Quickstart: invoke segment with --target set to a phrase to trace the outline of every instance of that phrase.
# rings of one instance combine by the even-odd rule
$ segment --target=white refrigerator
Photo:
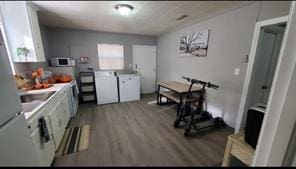
[[[27,124],[25,118],[23,114],[21,114],[22,108],[19,96],[18,97],[17,89],[10,66],[6,49],[3,43],[4,42],[0,42],[0,166],[37,166],[37,156],[35,152],[34,147]]]

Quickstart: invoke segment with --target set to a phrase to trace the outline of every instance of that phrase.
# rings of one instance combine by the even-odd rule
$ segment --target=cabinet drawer
[[[95,95],[83,95],[82,97],[83,101],[91,101],[95,100]]]
[[[84,83],[90,83],[94,82],[94,80],[92,76],[84,76],[80,78],[81,82]]]
[[[94,91],[94,86],[82,86],[81,89],[82,92],[90,92]]]

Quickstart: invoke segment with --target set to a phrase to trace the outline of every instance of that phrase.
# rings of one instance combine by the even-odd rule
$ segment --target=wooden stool
[[[222,166],[229,166],[232,155],[248,166],[251,166],[252,164],[254,153],[255,150],[247,143],[245,142],[243,133],[236,133],[238,134],[233,134],[229,136],[228,137],[227,143],[226,147],[222,164]]]

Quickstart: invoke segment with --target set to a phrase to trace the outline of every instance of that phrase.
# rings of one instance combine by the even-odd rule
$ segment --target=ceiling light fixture
[[[119,15],[125,16],[129,15],[130,12],[134,9],[133,6],[126,4],[119,4],[115,6],[116,10],[121,14]]]

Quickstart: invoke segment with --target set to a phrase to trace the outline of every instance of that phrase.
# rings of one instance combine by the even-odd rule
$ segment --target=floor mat
[[[56,157],[57,157],[85,150],[88,148],[89,140],[89,125],[82,125],[84,126],[79,126],[68,128],[67,127],[63,137],[63,138],[58,149],[56,153]]]

